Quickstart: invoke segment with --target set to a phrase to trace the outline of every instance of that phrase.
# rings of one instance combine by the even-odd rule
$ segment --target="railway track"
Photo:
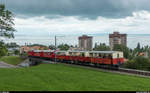
[[[122,74],[133,75],[135,76],[146,77],[150,78],[150,71],[145,71],[132,69],[120,68],[117,69],[119,70],[113,70],[115,69],[111,70],[113,69],[108,69],[104,68],[96,67],[89,65],[88,66],[82,65],[70,64],[60,63],[62,64],[76,66],[78,66],[90,69],[104,71],[105,72],[109,72]]]
[[[69,64],[58,62],[56,63],[62,64],[73,66],[78,66],[90,69],[101,70],[101,71],[110,72],[124,74],[133,75],[145,77],[149,77],[150,79],[150,71],[137,70],[133,69],[119,68],[117,70],[113,69],[108,69],[104,68],[96,67],[92,65],[88,65],[74,64]],[[40,59],[40,60],[41,61],[45,63],[54,63],[56,62],[54,62],[43,60]],[[32,59],[39,60],[39,59],[38,59],[34,58]]]
[[[150,78],[150,71],[137,70],[133,69],[120,68],[119,69],[118,71],[123,72],[134,74],[146,76],[149,76]]]

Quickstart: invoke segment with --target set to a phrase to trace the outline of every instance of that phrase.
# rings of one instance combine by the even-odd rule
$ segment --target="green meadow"
[[[6,56],[1,58],[0,57],[0,61],[2,61],[9,64],[16,65],[22,62],[24,60],[18,56]]]
[[[114,73],[100,71],[88,69],[80,67],[73,66],[69,66],[62,64],[41,64],[41,65],[25,68],[0,68],[0,91],[150,91],[150,78],[146,78],[134,76],[118,74],[114,74]]]

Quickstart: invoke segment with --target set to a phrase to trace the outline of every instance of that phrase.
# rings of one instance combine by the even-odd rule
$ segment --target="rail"
[[[150,76],[150,71],[137,70],[133,69],[120,68],[119,67],[118,71],[123,72],[134,74],[142,75],[146,76]]]

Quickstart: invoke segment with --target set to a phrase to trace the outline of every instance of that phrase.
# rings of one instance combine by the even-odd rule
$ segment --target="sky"
[[[0,0],[0,3],[5,3],[7,9],[12,11],[15,17],[14,23],[15,21],[15,27],[17,31],[15,34],[17,36],[29,35],[30,36],[34,36],[61,35],[70,35],[91,34],[101,34],[103,33],[108,34],[113,32],[114,31],[119,31],[120,33],[135,34],[150,34],[150,8],[149,3],[150,5],[150,0]]]

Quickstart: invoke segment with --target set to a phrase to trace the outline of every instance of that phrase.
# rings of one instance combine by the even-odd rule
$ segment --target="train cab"
[[[112,65],[118,65],[123,64],[123,52],[115,51],[90,51],[89,53],[89,57],[91,57],[91,63],[97,64]]]
[[[118,66],[124,63],[124,59],[123,52],[121,52],[117,51],[118,52],[114,52],[112,55],[113,64],[115,65],[119,65]]]

